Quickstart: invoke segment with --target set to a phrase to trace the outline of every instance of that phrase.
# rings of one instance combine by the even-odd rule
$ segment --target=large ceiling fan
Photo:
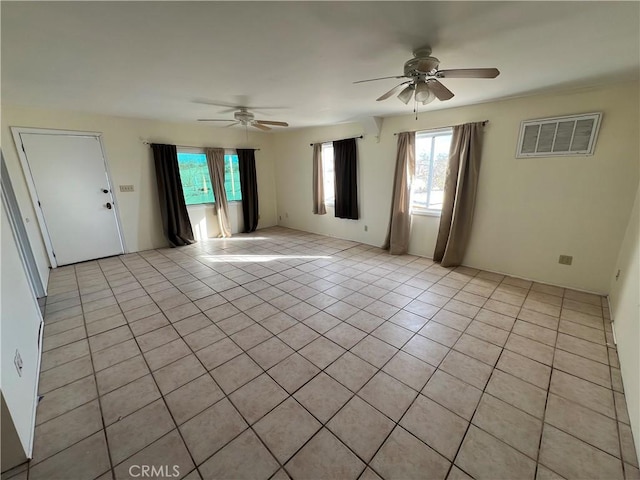
[[[288,123],[280,121],[256,120],[254,114],[249,111],[247,107],[237,106],[238,110],[234,112],[234,120],[230,119],[198,119],[198,121],[205,122],[233,122],[226,126],[229,127],[239,124],[246,127],[251,126],[264,131],[272,130],[268,125],[275,126],[288,127]]]
[[[412,52],[415,57],[404,63],[404,74],[399,76],[384,77],[358,81],[353,83],[361,83],[394,78],[398,79],[403,78],[407,79],[378,98],[377,101],[382,101],[398,93],[397,97],[407,105],[412,98],[417,102],[425,105],[436,99],[443,101],[451,99],[454,95],[439,79],[454,78],[484,78],[491,79],[497,77],[500,72],[495,68],[483,68],[461,69],[438,70],[440,61],[436,58],[431,56],[432,49],[426,46]]]

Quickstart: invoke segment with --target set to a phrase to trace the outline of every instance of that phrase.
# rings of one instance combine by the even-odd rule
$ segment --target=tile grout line
[[[148,352],[143,352],[139,345],[137,340],[138,336],[135,335],[131,329],[129,321],[127,319],[127,325],[128,325],[134,340],[138,346],[140,353],[141,357],[142,357],[149,372],[149,374],[152,378],[167,410],[175,426],[175,429],[179,434],[183,444],[189,455],[194,466],[194,470],[199,472],[199,466],[203,464],[210,457],[208,457],[199,464],[196,461],[191,451],[188,447],[188,445],[180,429],[180,427],[166,401],[165,395],[162,390],[157,383],[156,378],[155,380],[154,370],[150,367],[144,354],[155,349],[156,348],[160,348],[170,342],[165,343],[147,351]],[[192,348],[190,344],[184,341],[184,338],[175,328],[172,321],[168,319],[164,313],[164,311],[157,303],[154,299],[152,299],[154,304],[158,307],[160,311],[163,315],[169,321],[169,325],[164,326],[171,326],[178,336],[178,338],[182,340],[190,351],[191,353],[187,356],[193,355],[204,369],[205,373],[191,380],[183,385],[181,385],[170,392],[166,392],[168,394],[206,375],[209,377],[220,390],[223,393],[224,397],[211,405],[210,405],[203,410],[181,424],[182,426],[191,419],[195,417],[205,411],[209,408],[218,403],[223,399],[228,399],[228,396],[213,377],[210,372],[202,362],[195,352]],[[155,443],[160,439],[157,439],[150,443],[151,444],[146,445],[122,461],[121,463],[125,462],[125,461],[148,447],[154,443]],[[170,279],[169,279],[150,263],[145,259],[145,261],[151,268],[155,270],[173,285]],[[184,356],[176,360],[156,369],[156,371],[171,365],[184,358],[187,358]],[[122,262],[125,268],[136,278],[135,275],[124,262]],[[128,416],[135,412],[139,411],[150,404],[148,404],[133,412],[127,415]],[[145,335],[154,331],[159,330],[157,329],[150,331],[145,333],[139,336]],[[172,430],[161,437],[162,438],[172,432]],[[229,442],[228,442],[220,448],[224,448]],[[148,316],[143,318],[137,321],[144,320]],[[238,435],[239,437],[246,429]],[[229,441],[233,441],[237,436],[235,437]],[[238,410],[233,406],[234,410]],[[190,300],[191,304],[194,302]],[[163,326],[159,328],[164,328]],[[240,412],[238,413],[242,416]],[[126,320],[126,314],[125,317]]]
[[[115,479],[115,475],[113,469],[113,459],[111,453],[111,449],[109,445],[109,440],[106,433],[106,426],[105,422],[101,396],[99,392],[94,361],[93,358],[93,352],[90,345],[86,318],[84,314],[84,304],[82,301],[82,296],[80,293],[81,306],[83,318],[83,323],[85,330],[86,338],[93,375],[93,379],[97,397],[102,425],[102,436],[104,437],[109,463],[109,470],[112,479]],[[74,265],[74,272],[75,272],[79,290],[80,290],[80,283],[78,276],[78,270]]]
[[[33,465],[32,463],[32,459],[27,459],[26,463],[27,465],[26,470],[28,479],[31,468],[37,465],[71,447],[95,434],[98,432],[94,432],[88,436],[84,437],[61,450],[41,459]],[[80,405],[78,405],[72,409],[55,416],[46,421],[36,425],[34,429],[34,437],[35,435],[35,428],[41,425],[44,425],[50,421],[55,419],[72,411],[76,409],[84,406],[88,404],[97,399],[97,395],[96,398],[88,401]],[[94,383],[95,381],[95,376],[93,372],[93,363],[92,365],[92,373],[61,386],[59,388],[69,385],[77,381],[82,380],[90,376],[94,375]],[[73,267],[73,273],[74,281],[76,285],[78,293],[78,298],[80,298],[79,287],[77,281],[77,277],[75,271],[75,267]],[[84,339],[76,340],[79,342],[85,339],[88,347],[88,339],[85,337]],[[77,360],[89,356],[89,354],[81,356]],[[43,320],[46,313],[46,302],[45,305],[45,310],[43,314]],[[44,397],[45,394],[41,394],[38,389],[38,395]],[[48,391],[47,394],[56,390],[58,388]],[[64,364],[58,365],[61,366],[72,362],[67,362]],[[54,367],[48,370],[52,370],[58,367]],[[84,325],[84,315],[83,317],[83,327]],[[36,405],[36,409],[37,409],[39,402]],[[96,389],[96,396],[97,394],[97,387]],[[86,328],[85,330],[85,336],[86,334]],[[73,306],[72,308],[77,306]],[[104,430],[104,423],[103,428]],[[39,390],[39,384],[38,387]]]
[[[387,342],[383,339],[381,339],[377,338],[380,340],[384,341],[385,343]],[[397,349],[398,348],[393,345],[391,345],[392,347]],[[304,323],[304,321],[300,322],[302,321],[298,321],[298,323]],[[155,348],[159,348],[163,346],[161,345],[157,347]],[[145,320],[143,319],[147,317],[145,317],[139,320]],[[480,339],[479,340],[485,341],[487,340]],[[445,345],[445,347],[450,348],[452,347],[449,347]],[[152,331],[148,332],[144,332],[146,333],[150,333]],[[304,346],[302,347],[300,347],[300,349],[304,348]],[[430,320],[428,320],[427,322],[428,324]],[[234,334],[236,333],[240,333],[238,332],[234,332]],[[321,334],[319,334],[323,336],[325,335]],[[242,350],[246,352],[243,348]],[[385,321],[389,321],[391,320],[387,320]],[[162,328],[164,327],[160,327],[158,328]],[[405,327],[401,327],[399,328],[403,328]],[[206,348],[208,347],[204,347],[202,348]],[[172,363],[176,362],[174,361],[175,362],[170,362]],[[167,366],[170,365],[169,363]],[[100,332],[103,333],[105,332]],[[195,332],[190,332],[193,333]],[[376,338],[378,337],[373,337]],[[476,338],[478,337],[473,337]],[[111,347],[106,347],[109,348]],[[189,318],[188,316],[187,318]],[[257,321],[256,323],[258,323]],[[397,325],[396,323],[395,325]],[[356,326],[355,328],[357,328]],[[494,326],[493,328],[495,328]],[[365,333],[367,333],[366,331]],[[220,341],[219,339],[218,341]],[[123,343],[122,341],[121,343]],[[214,343],[216,343],[215,341]],[[264,343],[263,341],[262,343]],[[489,343],[491,343],[490,341]],[[495,345],[494,343],[493,345]],[[114,344],[113,346],[115,346]],[[135,381],[134,379],[133,381]],[[129,383],[131,383],[130,381]],[[423,318],[424,318],[424,317],[423,316]],[[468,316],[468,318],[469,318],[469,317]],[[254,322],[255,322],[255,321],[254,320]],[[344,321],[343,322],[344,324]],[[437,322],[437,321],[436,320],[436,322]],[[426,324],[425,323],[425,325],[426,325]],[[491,325],[490,324],[490,326],[491,326]],[[206,327],[205,326],[205,328],[206,328]],[[247,326],[247,328],[248,328],[248,327]],[[369,333],[369,335],[370,335],[370,334]],[[276,336],[277,336],[277,335],[276,334]],[[415,336],[415,335],[414,334],[414,336]],[[325,338],[326,338],[326,337],[325,336]],[[329,338],[329,340],[330,340],[330,339]],[[169,341],[169,343],[170,343],[170,342]],[[116,343],[116,345],[117,345],[117,344]],[[257,345],[256,344],[256,346],[257,346]],[[194,353],[195,353],[195,352],[194,351]],[[473,358],[473,357],[472,356],[472,358]],[[179,360],[179,359],[178,358],[178,360]],[[176,359],[176,361],[177,361],[177,360]],[[534,361],[535,361],[535,360],[534,359]],[[222,365],[222,364],[221,363],[221,365]]]
[[[210,455],[212,456],[206,457],[199,465],[195,460],[192,454],[184,437],[183,436],[178,424],[176,421],[174,416],[165,399],[165,394],[164,394],[155,380],[155,376],[153,374],[153,370],[149,366],[144,355],[145,352],[141,351],[141,355],[145,361],[145,363],[155,383],[168,411],[173,421],[185,447],[188,452],[195,467],[195,471],[196,469],[199,473],[199,467],[202,465],[212,457],[218,452],[224,448],[230,443],[244,433],[247,429],[251,429],[252,431],[260,441],[267,449],[271,453],[278,463],[281,469],[282,467],[277,459],[264,443],[260,437],[253,429],[250,423],[246,421],[244,415],[240,412],[229,398],[229,394],[226,393],[220,386],[211,373],[196,354],[196,353],[186,341],[185,343],[191,352],[191,354],[195,357],[205,370],[205,373],[191,380],[185,384],[178,387],[172,391],[172,392],[197,379],[202,377],[206,375],[211,378],[214,383],[220,390],[224,394],[223,398],[217,401],[210,405],[200,412],[186,420],[180,425],[183,425],[200,414],[213,406],[218,403],[222,400],[225,399],[231,404],[234,409],[243,419],[249,428],[245,429],[237,435],[232,438],[224,444],[217,450]],[[123,462],[135,455],[149,446],[154,443],[160,439],[158,439],[150,444],[145,446],[141,449],[130,456],[123,460]],[[170,324],[174,329],[179,337],[184,343],[184,339],[180,333],[173,327],[173,324],[170,320]],[[176,362],[185,357],[181,357],[181,358],[159,368],[156,370],[159,370]],[[229,336],[225,334],[226,338],[227,338],[233,341]],[[238,345],[239,349],[240,347],[243,352],[245,351]],[[153,268],[153,265],[149,264],[152,268]],[[164,312],[160,307],[160,309],[164,314]],[[134,340],[138,337],[134,336]],[[168,432],[166,435],[172,432]],[[161,275],[163,274],[158,271]],[[142,407],[143,408],[149,404]],[[215,323],[212,321],[214,325]],[[160,348],[162,346],[156,348]],[[139,409],[135,411],[139,411]],[[263,369],[264,374],[265,373]],[[202,347],[205,348],[207,347]],[[234,392],[229,392],[232,393]],[[131,412],[134,413],[136,412]]]
[[[82,378],[93,377],[93,379],[96,397],[86,402],[82,405],[74,407],[70,412],[81,406],[88,404],[96,400],[98,401],[100,416],[102,427],[102,435],[105,441],[105,445],[107,450],[107,454],[109,465],[109,472],[113,472],[113,463],[109,446],[109,441],[106,434],[106,428],[104,419],[102,403],[98,389],[95,367],[91,348],[89,342],[89,337],[86,325],[86,319],[84,313],[84,305],[82,301],[82,296],[80,292],[80,283],[78,276],[78,272],[74,264],[73,269],[80,298],[80,304],[83,320],[83,325],[85,333],[85,340],[89,351],[87,355],[91,362],[92,374]],[[54,454],[56,455],[62,452],[88,438],[98,432],[94,432],[94,433],[81,439],[77,442]],[[64,413],[53,418],[56,418],[69,412],[65,412]],[[53,455],[46,457],[50,459]],[[107,472],[102,472],[101,475]]]
[[[127,320],[127,327],[128,327],[133,339],[136,343],[140,352],[140,355],[146,366],[155,386],[157,388],[163,403],[168,412],[176,430],[180,436],[184,445],[186,447],[186,443],[170,410],[167,404],[163,394],[149,366],[145,357],[144,356],[136,337],[134,336],[129,324]],[[172,429],[168,432],[167,432],[148,444],[137,450],[123,459],[116,465],[112,465],[111,471],[112,475],[112,478],[115,478],[115,468],[143,450],[151,445],[155,443],[162,438],[171,433],[175,429]],[[139,411],[155,402],[160,399],[156,399],[149,403],[136,410],[123,418],[126,418],[130,415]],[[187,447],[186,449],[193,462],[194,466],[197,468],[196,464],[191,454],[190,450]],[[99,267],[106,280],[106,275],[104,275],[104,270],[98,261]],[[104,429],[105,437],[108,437],[106,425],[105,424]],[[113,295],[113,290],[107,278],[107,283],[109,283],[109,287]],[[120,307],[118,302],[117,305],[124,317],[124,313]],[[147,375],[147,373],[141,377],[128,383],[129,384]],[[111,451],[110,447],[108,447],[110,457],[111,459]],[[125,264],[125,268],[131,273],[129,269],[128,269]],[[118,387],[118,389],[123,386],[128,385],[126,384]],[[104,424],[104,416],[103,418],[103,426]],[[116,422],[111,425],[115,425]],[[120,421],[121,419],[117,420]]]
[[[328,424],[328,423],[341,409],[341,408],[337,411],[325,422],[323,422],[319,419],[303,405],[294,397],[294,393],[300,390],[314,379],[321,373],[323,373],[326,369],[327,368],[340,358],[348,351],[351,349],[347,350],[345,348],[345,352],[344,352],[323,369],[322,369],[315,375],[310,379],[302,385],[295,391],[293,393],[289,394],[288,395],[287,399],[289,398],[293,398],[295,402],[302,407],[302,408],[319,421],[321,426],[320,431],[322,428],[326,428],[326,424]],[[315,436],[315,434],[314,434],[297,450],[289,457],[287,461],[288,461],[296,455],[299,451],[303,449],[306,444],[312,440]],[[286,399],[279,403],[261,417],[262,418],[266,417],[270,412],[274,410],[285,401],[286,401]],[[302,346],[297,350],[294,351],[294,353],[298,353],[299,351],[300,350],[304,348],[310,343],[311,343],[316,340],[312,340],[312,341]],[[343,406],[347,403],[354,397],[357,395],[357,391],[356,393],[352,393],[352,394],[347,401]],[[280,464],[280,462],[276,457],[276,460],[279,464],[281,468],[282,468],[286,471],[283,464]],[[263,372],[267,374],[270,378],[275,381],[268,372],[263,369]],[[346,445],[341,441],[339,442],[344,445],[345,445],[345,447],[351,451],[353,450],[347,445]],[[380,372],[384,366],[383,364],[383,367],[380,367],[380,368],[373,366],[379,370],[376,373],[376,374]],[[318,338],[327,338],[322,334],[320,333]],[[304,319],[301,321],[297,319],[295,320],[299,323],[303,323],[304,325]],[[365,471],[368,464],[368,462],[364,461],[363,462],[365,465]],[[238,345],[245,354],[247,353],[247,351]],[[356,456],[357,458],[361,458],[359,455],[354,452],[353,452]],[[263,443],[262,440],[259,435],[256,435],[261,441],[264,445],[264,441]],[[412,338],[418,333],[416,332],[415,331],[411,338]],[[294,354],[292,352],[292,354],[284,358],[288,358]],[[238,390],[243,387],[242,386],[235,390],[234,391]],[[385,415],[383,412],[379,412],[381,413],[386,417],[386,413]],[[401,350],[396,347],[393,348],[395,348],[399,351]],[[215,455],[216,452],[215,451],[212,455],[212,456]],[[234,340],[229,337],[228,338],[232,341]],[[331,339],[327,339],[330,341],[334,343]],[[389,359],[385,364],[387,363],[392,359]],[[218,450],[216,451],[220,451],[224,446]],[[372,407],[377,410],[377,408],[373,406]],[[251,428],[253,432],[253,430],[252,426],[249,427]],[[345,321],[340,321],[343,323],[345,323]],[[405,344],[410,340],[409,338]],[[362,388],[361,386],[361,389],[364,388],[364,384]],[[430,320],[427,320],[427,324],[428,322]],[[283,361],[284,359],[283,359],[279,361]],[[242,416],[241,412],[239,412],[241,415]],[[265,342],[267,341],[269,340],[265,340]],[[278,384],[277,382],[276,380],[276,384]],[[229,395],[232,393],[233,393],[232,391]],[[253,423],[257,423],[257,421]],[[227,444],[225,446],[229,444],[227,442]],[[258,323],[259,325],[259,322],[255,322]],[[289,328],[293,328],[293,325],[292,327]],[[342,348],[344,347],[339,346]],[[302,300],[303,302],[305,301],[303,300]],[[370,335],[370,334],[371,333],[367,334]],[[304,355],[303,358],[305,358]],[[367,404],[369,404],[368,401]],[[233,438],[235,439],[236,438],[238,437]],[[232,442],[233,440],[233,439],[231,440]],[[268,449],[269,451],[271,450],[269,449]],[[234,332],[237,333],[239,332]],[[275,336],[277,335],[272,335]],[[243,418],[244,420],[244,415]],[[266,443],[265,446],[266,448]]]
[[[558,326],[556,333],[550,368],[549,379],[547,386],[545,398],[545,403],[543,411],[543,415],[541,420],[540,437],[538,442],[537,453],[535,461],[536,462],[534,474],[534,478],[537,478],[538,473],[540,466],[540,458],[544,436],[546,421],[545,423],[549,399],[551,392],[551,382],[554,372],[555,359],[557,348],[557,342],[560,332],[559,333],[560,323],[560,319],[559,317]],[[563,297],[562,304],[564,303],[564,295]],[[548,468],[544,464],[543,467]]]
[[[173,285],[172,279],[169,279],[166,277],[169,282],[170,283],[179,290],[184,294],[188,296],[186,293],[181,290],[180,290],[179,285]],[[416,332],[412,332],[412,336],[405,342],[405,344],[413,338],[415,338],[415,335],[418,335],[417,330]],[[328,365],[325,369],[339,358],[341,358],[346,352],[351,350],[349,349],[344,352],[336,359]],[[415,276],[411,277],[400,284],[400,285],[404,285],[413,278],[416,276],[414,275]],[[267,319],[263,319],[260,321],[256,321],[252,319],[255,325],[256,323],[261,326],[262,326],[261,322]],[[323,333],[317,332],[319,333],[319,337],[317,338],[324,337],[322,338],[327,338],[324,334],[328,332],[326,331]],[[304,298],[297,297],[301,302],[305,302],[308,298]],[[296,277],[287,277],[287,279],[286,281],[292,280],[295,278],[300,275],[297,275]],[[296,318],[296,322],[299,323],[304,323],[305,319],[304,319],[301,321]],[[370,334],[373,332],[364,332],[368,335],[366,336],[373,336],[374,338],[378,338]],[[381,372],[383,367],[384,369],[384,365],[383,366],[379,368],[377,366],[377,374],[380,370]],[[187,344],[193,355],[195,352],[191,347],[191,346]],[[399,347],[392,346],[398,351],[402,351],[401,348],[403,347],[397,348]],[[390,319],[383,319],[383,324],[390,321]],[[341,283],[343,283],[354,277],[352,276],[350,277],[349,277]],[[243,348],[241,348],[241,349],[243,353],[248,353],[246,352],[248,351]],[[303,271],[303,272],[301,275],[308,274],[310,272]],[[432,319],[427,319],[427,322],[425,322],[425,325],[432,321],[430,320]],[[255,294],[253,291],[249,290],[248,289],[249,294]],[[337,319],[342,323],[346,323],[344,320],[340,319]],[[452,347],[447,347],[449,352],[454,348]],[[449,301],[448,302],[452,300],[452,297],[449,297],[447,301]],[[208,371],[205,366],[205,369],[210,376],[210,374],[209,369]],[[183,339],[182,334],[181,336],[178,332],[178,336]],[[386,343],[386,340],[382,339],[378,339],[380,340]],[[295,351],[297,352],[301,349],[305,347],[303,346],[299,349]],[[358,307],[358,311],[363,311],[363,309],[359,308]],[[191,303],[193,303],[196,301],[190,299]],[[265,277],[257,277],[257,279],[261,279]],[[485,298],[485,304],[488,300],[488,298]],[[225,334],[227,338],[230,338],[230,335],[227,335]],[[270,339],[271,338],[273,338],[273,336],[278,336],[276,335],[271,335]],[[495,371],[496,366],[494,364],[493,368]],[[458,292],[462,291],[460,287],[458,290]],[[465,331],[463,331],[461,335],[465,333],[466,332],[466,328]],[[200,281],[198,277],[193,277],[199,280],[197,281]],[[558,332],[556,332],[556,340],[557,338]],[[446,277],[446,275],[442,277],[439,278],[441,279],[445,277]],[[401,328],[405,328],[403,327],[398,325],[398,327]],[[171,262],[175,263],[174,261],[170,259]],[[170,323],[173,327],[173,322],[171,322]],[[258,345],[254,345],[256,346],[252,346],[251,348],[253,348]],[[264,373],[264,368],[263,368],[260,366],[263,371]],[[415,300],[415,297],[410,297],[414,299],[412,300]],[[374,301],[377,301],[379,299],[374,299]],[[323,311],[325,309],[320,309],[320,311]],[[514,323],[515,325],[515,320],[518,320],[516,319],[518,318],[514,319]],[[467,324],[467,328],[471,323],[470,321],[468,326]],[[351,398],[356,395],[355,394],[350,397]],[[128,268],[125,263],[125,267],[128,269]],[[439,310],[442,310],[442,307],[440,307]],[[232,338],[231,341],[235,343]],[[420,271],[424,271],[426,269],[424,269]],[[361,275],[363,273],[361,273],[357,275]],[[321,293],[323,293],[323,291],[318,292]],[[397,325],[393,322],[390,322],[395,324],[393,325]],[[234,334],[236,333],[240,333],[238,332],[234,332]],[[329,339],[329,340],[333,342],[333,340]],[[291,396],[293,396],[293,394],[288,395]],[[173,277],[176,278],[181,278],[179,277]],[[337,324],[336,326],[340,325],[341,324]],[[225,394],[225,396],[226,396],[228,397],[229,396]],[[134,273],[130,271],[129,269],[130,273]],[[220,274],[223,276],[224,276],[224,274]],[[231,303],[234,301],[232,300],[230,303]],[[400,309],[401,310],[405,309],[404,308]],[[282,310],[278,310],[281,312],[282,312]],[[85,324],[85,329],[86,327],[86,322]],[[272,334],[273,334],[273,332],[269,332]],[[487,340],[479,339],[485,341]],[[502,348],[504,351],[504,346]],[[388,360],[385,364],[385,366],[387,362],[388,364]],[[94,370],[94,375],[95,373],[95,368]],[[309,263],[313,263],[311,262],[306,262]],[[215,322],[212,323],[215,325]],[[297,267],[293,267],[291,268],[295,268]],[[376,268],[378,267],[374,267],[372,268]],[[473,321],[473,317],[471,320]],[[127,323],[129,323],[128,321],[127,319]],[[355,327],[353,328],[357,328],[359,327]],[[554,348],[554,352],[555,354],[555,350]],[[365,272],[365,274],[367,270],[368,271],[367,269]],[[395,291],[395,288],[394,290],[391,291]],[[330,331],[331,329],[327,330]],[[371,270],[371,268],[368,269]],[[163,274],[161,273],[160,273],[161,275]],[[136,338],[135,335],[134,338]],[[321,370],[324,371],[324,369]],[[347,448],[349,448],[348,445]],[[478,274],[477,272],[476,275]],[[494,289],[496,288],[495,286]],[[270,302],[265,302],[268,303]],[[190,317],[185,317],[188,318]],[[175,331],[175,326],[174,329]],[[476,338],[478,337],[473,337]],[[497,366],[497,361],[496,364]],[[329,419],[327,422],[328,423]],[[400,268],[402,268],[401,266]],[[240,286],[242,286],[241,284]],[[273,284],[272,286],[274,286]],[[266,288],[268,288],[267,286]],[[421,290],[423,290],[422,288]],[[286,291],[285,293],[287,293]],[[289,292],[288,294],[290,294]],[[182,318],[181,320],[183,320]],[[249,328],[248,326],[247,328]],[[544,328],[543,326],[542,328]],[[193,333],[192,331],[191,333]],[[491,343],[490,341],[489,343]],[[159,348],[158,346],[157,348]],[[205,346],[204,348],[206,348]],[[406,351],[405,353],[407,353]],[[291,355],[293,355],[292,353]],[[286,358],[288,358],[287,356]],[[358,358],[360,358],[359,356]],[[280,361],[282,361],[281,359]],[[266,371],[265,373],[267,373]],[[314,376],[313,378],[315,378]],[[301,386],[300,388],[302,388]],[[215,293],[215,290],[214,291]],[[226,301],[226,298],[225,299]],[[144,355],[143,356],[144,358]],[[197,358],[197,355],[196,356]],[[199,358],[198,359],[199,361]],[[548,392],[547,393],[548,395]],[[396,424],[397,426],[397,423]],[[195,462],[194,463],[195,465]],[[365,463],[366,465],[366,462]]]
[[[448,477],[453,469],[454,466],[459,469],[465,473],[467,473],[467,472],[455,463],[462,448],[464,441],[467,436],[472,424],[473,424],[473,418],[474,418],[483,396],[484,396],[487,387],[496,368],[501,356],[505,349],[504,346],[501,349],[500,355],[498,356],[489,376],[486,381],[483,388],[481,389],[481,393],[477,403],[476,404],[473,412],[470,416],[464,433],[461,437],[460,443],[459,443],[455,453],[453,456],[453,460],[451,460],[451,463],[447,472],[447,477]],[[517,320],[517,315],[514,320],[510,331],[510,334],[513,329]],[[499,284],[494,288],[492,294],[497,289],[500,284]],[[491,435],[488,431],[487,433],[484,429],[480,429],[490,435]],[[485,304],[490,298],[489,296],[485,302]],[[467,328],[468,330],[468,325],[465,329],[465,332]],[[474,476],[470,475],[468,476],[472,477]],[[502,442],[499,438],[498,440]],[[520,307],[521,311],[522,307]],[[505,344],[506,346],[506,342],[505,340]],[[451,375],[454,376],[455,378],[455,375]],[[506,442],[503,442],[504,443],[506,444]],[[471,324],[470,322],[469,325]],[[480,427],[475,427],[478,428]],[[498,437],[493,437],[496,438]]]

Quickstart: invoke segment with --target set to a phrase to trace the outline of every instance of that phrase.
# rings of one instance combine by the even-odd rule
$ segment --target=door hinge
[[[23,143],[21,143],[21,146],[24,153],[26,154],[26,151]]]
[[[38,206],[41,207],[41,203],[38,199]]]
[[[54,251],[52,251],[52,254],[55,259],[56,257],[56,255]]]

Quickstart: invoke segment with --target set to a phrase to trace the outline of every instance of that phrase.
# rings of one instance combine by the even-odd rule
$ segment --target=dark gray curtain
[[[250,233],[256,230],[258,223],[259,210],[258,201],[257,179],[255,161],[255,150],[251,149],[237,149],[237,153],[239,161],[239,170],[242,200],[242,204],[244,223],[244,233]]]
[[[154,158],[158,191],[163,227],[171,247],[183,246],[195,243],[194,237],[185,202],[179,171],[177,156],[177,150],[175,145],[151,144]]]
[[[469,239],[473,218],[479,173],[481,158],[483,122],[454,126],[450,154],[445,180],[443,205],[436,245],[433,258],[443,266],[456,266],[461,264]]]
[[[333,141],[334,159],[335,183],[335,217],[350,219],[359,219],[357,196],[357,146],[355,137],[350,139]]]

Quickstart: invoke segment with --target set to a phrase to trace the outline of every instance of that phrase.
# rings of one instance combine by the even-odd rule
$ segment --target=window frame
[[[204,148],[194,147],[177,147],[177,154],[183,153],[198,154],[205,154]],[[215,204],[215,192],[213,192],[213,182],[210,176],[210,181],[212,184],[212,193],[214,198],[214,202],[204,202],[200,203],[186,204],[187,207],[214,206]],[[235,155],[237,158],[237,150],[234,148],[225,148],[225,155]],[[241,203],[242,200],[229,200],[228,198],[227,203],[230,204],[234,204]],[[208,165],[207,167],[207,173],[208,171]],[[226,188],[225,191],[226,194]]]
[[[415,153],[416,165],[418,156],[417,147],[418,143],[417,141],[419,136],[429,137],[432,139],[431,144],[431,159],[428,174],[426,179],[427,183],[427,205],[429,204],[429,200],[431,193],[431,188],[433,180],[435,139],[437,137],[453,135],[453,127],[442,127],[433,129],[416,131],[416,149]],[[437,209],[425,207],[414,203],[414,187],[412,181],[410,207],[410,215],[427,216],[440,217],[443,209]],[[414,173],[413,182],[417,179],[415,172]]]

